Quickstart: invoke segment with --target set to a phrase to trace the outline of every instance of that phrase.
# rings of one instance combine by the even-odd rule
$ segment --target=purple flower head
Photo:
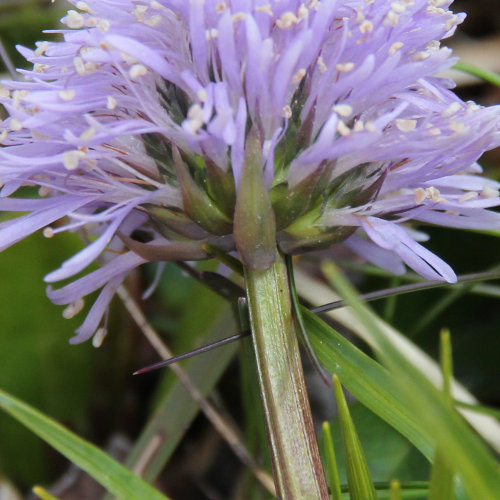
[[[0,180],[2,184],[0,210],[29,213],[0,224],[0,250],[41,228],[48,238],[64,230],[80,231],[88,245],[45,279],[50,283],[73,277],[99,257],[104,261],[102,268],[48,294],[56,304],[68,304],[67,317],[79,311],[82,297],[100,288],[101,292],[73,341],[81,342],[100,329],[113,293],[132,269],[148,261],[209,259],[206,243],[237,253],[245,265],[258,269],[271,265],[277,248],[291,255],[341,242],[371,261],[396,273],[404,272],[403,262],[427,278],[454,281],[452,268],[416,242],[416,234],[403,223],[412,220],[458,228],[499,229],[500,214],[487,209],[500,204],[498,183],[482,178],[476,160],[486,150],[500,145],[500,107],[485,108],[462,101],[450,90],[454,83],[432,76],[454,64],[450,50],[439,45],[465,16],[448,11],[449,0],[226,0],[91,0],[71,2],[79,9],[67,12],[62,42],[39,42],[35,51],[18,48],[34,65],[31,71],[22,70],[23,82],[4,82],[0,100],[9,114],[0,131]],[[39,199],[16,198],[16,191],[24,185],[39,186]],[[65,225],[54,224],[65,216]]]

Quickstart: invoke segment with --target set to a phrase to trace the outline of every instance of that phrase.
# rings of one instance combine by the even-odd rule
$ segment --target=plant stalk
[[[286,500],[307,499],[328,500],[329,496],[314,429],[304,378],[292,309],[290,290],[284,257],[278,252],[274,265],[265,271],[255,271],[245,267],[245,279],[254,347],[257,364],[259,381],[275,483],[279,498]]]

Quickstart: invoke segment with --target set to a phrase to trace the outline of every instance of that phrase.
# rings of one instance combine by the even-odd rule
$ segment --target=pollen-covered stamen
[[[108,333],[108,329],[104,327],[100,327],[95,333],[92,339],[92,343],[93,347],[98,348],[102,346],[102,344]]]
[[[275,23],[278,28],[282,30],[286,30],[292,28],[292,27],[300,22],[300,20],[293,12],[289,11],[287,11],[281,15],[279,19],[277,19]]]
[[[63,163],[64,167],[68,170],[74,170],[78,168],[80,164],[80,160],[86,157],[86,153],[80,150],[71,150],[73,151],[68,151],[63,154]]]
[[[203,118],[204,112],[203,114],[203,109],[199,104],[195,103],[190,107],[187,115],[187,119],[185,122],[190,131],[194,134],[204,125]]]
[[[45,238],[50,239],[55,235],[54,229],[53,228],[49,226],[49,227],[44,228],[42,233]]]
[[[90,127],[84,131],[80,136],[80,139],[84,142],[88,142],[92,140],[95,136],[96,134],[96,130],[94,127]]]
[[[363,21],[359,28],[360,32],[363,34],[367,34],[372,32],[374,28],[372,21],[366,20],[364,21]]]
[[[493,188],[489,186],[484,186],[480,194],[481,197],[486,199],[491,198],[495,198],[500,197],[500,191],[497,189]]]
[[[86,2],[82,1],[78,1],[76,4],[76,7],[81,11],[86,12],[91,14],[93,12],[92,10]]]
[[[83,15],[78,12],[74,10],[69,10],[67,14],[67,16],[62,19],[62,22],[72,29],[79,29],[84,27],[85,21]]]
[[[420,204],[426,200],[432,201],[434,203],[439,203],[447,201],[442,197],[440,192],[438,188],[432,187],[426,188],[417,188],[413,190],[415,198],[415,203]]]
[[[478,198],[479,194],[478,193],[473,191],[470,191],[465,193],[458,198],[459,203],[464,203],[472,200]]]
[[[283,117],[287,118],[288,119],[292,118],[293,114],[292,112],[292,108],[288,105],[285,105],[283,108]]]
[[[355,63],[351,62],[344,62],[342,63],[337,63],[336,66],[337,71],[341,72],[342,73],[347,73],[352,71],[355,67]]]
[[[265,4],[263,5],[262,5],[254,7],[254,11],[258,13],[264,13],[269,15],[270,17],[274,17],[274,15],[271,4]]]
[[[396,119],[396,126],[400,131],[405,132],[409,132],[413,131],[416,127],[417,125],[417,121],[412,119]]]
[[[227,9],[227,5],[226,2],[222,1],[218,3],[217,4],[215,7],[215,12],[218,14],[222,14]]]
[[[72,100],[75,98],[76,92],[74,89],[67,89],[60,91],[58,95],[59,95],[60,99],[67,102]]]
[[[38,191],[38,195],[42,198],[47,197],[51,194],[52,191],[51,188],[41,185]]]
[[[114,97],[110,96],[109,95],[106,99],[106,108],[110,110],[114,110],[117,106],[117,101]]]
[[[81,312],[84,307],[85,303],[83,298],[79,298],[74,302],[73,303],[68,305],[64,310],[62,314],[64,319],[71,319],[76,316],[79,312]]]
[[[295,84],[296,84],[300,83],[306,74],[306,70],[307,71],[305,68],[300,68],[295,74],[292,79],[292,83]]]
[[[352,115],[353,111],[353,110],[352,106],[345,104],[339,104],[341,105],[336,105],[331,109],[334,111],[338,114],[343,117],[348,117]]]
[[[15,132],[18,131],[22,130],[23,126],[20,120],[16,118],[11,118],[9,122],[9,126],[10,130]]]
[[[142,64],[134,64],[130,69],[129,71],[129,75],[132,80],[136,80],[143,76],[147,75],[148,71],[147,67]]]
[[[347,125],[341,120],[339,120],[337,125],[337,129],[338,133],[342,136],[346,136],[350,135],[351,131]]]
[[[388,51],[388,55],[393,55],[404,46],[404,43],[400,41],[397,41],[392,44]]]

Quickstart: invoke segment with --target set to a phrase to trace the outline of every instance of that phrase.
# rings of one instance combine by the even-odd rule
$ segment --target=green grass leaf
[[[330,372],[335,373],[341,378],[344,386],[363,404],[397,430],[418,448],[429,460],[433,454],[433,448],[427,431],[418,424],[411,412],[405,404],[395,382],[386,369],[377,362],[365,354],[306,308],[302,308],[305,325],[311,341],[320,361]]]
[[[65,428],[55,421],[3,391],[0,391],[0,407],[32,431],[71,461],[94,478],[110,492],[122,500],[165,500],[166,497],[111,458],[95,446],[87,442]]]
[[[459,71],[470,74],[495,85],[500,86],[500,75],[498,74],[484,69],[465,62],[459,61],[453,68]]]
[[[345,453],[346,465],[349,488],[349,492],[352,500],[375,500],[376,496],[374,487],[362,449],[361,445],[351,418],[340,381],[338,376],[334,374],[333,381],[334,391],[337,403],[338,413]]]
[[[429,496],[428,495],[428,500],[454,500],[454,471],[450,464],[450,459],[446,456],[446,452],[438,447],[434,460],[432,471]]]
[[[333,500],[341,500],[342,498],[340,483],[335,454],[334,443],[331,432],[330,425],[328,422],[323,422],[323,433],[326,465],[326,469],[328,473],[331,498]]]
[[[474,499],[489,500],[497,500],[500,489],[500,475],[498,471],[498,465],[485,445],[479,438],[466,424],[459,414],[450,406],[449,402],[429,381],[426,376],[405,358],[380,326],[376,317],[358,298],[356,293],[348,282],[332,264],[328,271],[334,285],[352,308],[358,319],[370,330],[378,345],[378,354],[389,369],[405,403],[418,420],[418,427],[427,430],[435,447],[446,450],[446,460],[453,463],[470,497]]]

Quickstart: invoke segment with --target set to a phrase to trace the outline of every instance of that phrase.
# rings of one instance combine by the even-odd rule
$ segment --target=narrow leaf
[[[454,69],[470,74],[495,85],[500,86],[500,75],[496,73],[483,69],[465,62],[461,61],[455,64]]]
[[[330,371],[341,377],[344,385],[357,399],[372,411],[396,429],[418,448],[427,458],[431,458],[433,450],[427,430],[419,425],[403,401],[398,387],[385,368],[364,353],[315,315],[303,307],[302,312],[309,337],[321,363]]]
[[[442,447],[437,447],[431,474],[430,492],[427,500],[453,500],[454,496],[454,470],[450,461],[450,457]],[[441,369],[443,377],[443,392],[448,403],[451,407],[453,400],[451,386],[453,378],[452,358],[450,334],[449,330],[442,329],[440,339],[440,357]]]
[[[380,326],[377,318],[358,298],[353,288],[332,264],[330,271],[334,284],[352,308],[358,318],[371,332],[377,344],[377,352],[392,373],[395,381],[408,406],[419,420],[419,426],[427,429],[436,446],[446,449],[447,456],[452,456],[457,470],[469,495],[482,500],[497,500],[500,489],[500,477],[497,464],[486,446],[466,424],[458,413],[451,408],[447,401],[429,381],[424,374],[405,358]]]
[[[165,500],[165,496],[93,445],[85,441],[50,418],[5,392],[0,390],[0,407],[32,431],[62,454],[72,462],[90,475],[110,492],[122,500]]]
[[[329,423],[327,422],[323,422],[323,432],[327,471],[328,471],[330,492],[332,500],[342,500],[341,488],[335,455],[334,444]]]
[[[346,459],[346,468],[351,500],[376,500],[376,495],[375,490],[361,446],[353,422],[351,418],[340,381],[337,375],[333,375],[333,382],[334,390],[337,403],[338,413]]]
[[[452,352],[450,333],[448,329],[442,329],[440,337],[440,361],[443,378],[443,391],[445,395],[451,403],[453,399],[452,392],[453,371]]]
[[[432,469],[429,495],[427,500],[454,500],[454,472],[449,463],[451,457],[439,447],[436,452]]]

